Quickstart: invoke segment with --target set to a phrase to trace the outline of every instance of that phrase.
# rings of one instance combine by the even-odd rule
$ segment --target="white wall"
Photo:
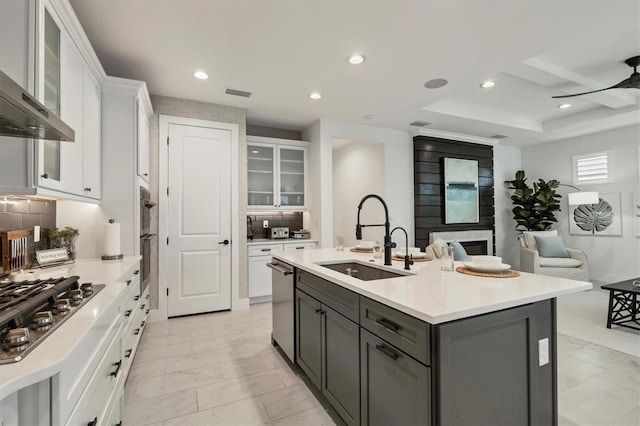
[[[522,168],[521,155],[521,149],[517,147],[513,147],[496,145],[493,150],[494,160],[494,193],[495,223],[496,255],[501,256],[504,262],[517,269],[519,268],[519,243],[517,239],[518,232],[515,229],[515,223],[511,210],[513,206],[510,199],[512,192],[504,182],[507,180],[513,180],[516,172]]]
[[[320,247],[333,247],[333,229],[332,140],[335,138],[382,143],[384,147],[384,165],[385,175],[384,184],[385,200],[389,208],[392,227],[403,226],[409,234],[410,245],[413,245],[414,222],[413,193],[413,139],[407,132],[391,129],[346,123],[322,119],[303,131],[303,139],[311,141],[310,168],[310,208],[313,238],[318,238]],[[352,203],[356,213],[359,199]]]
[[[105,213],[98,204],[86,203],[76,201],[58,200],[56,204],[56,227],[63,228],[67,226],[78,229],[79,235],[76,240],[75,250],[77,258],[100,258],[103,254],[103,235],[104,225],[109,221]]]
[[[340,149],[333,151],[332,163],[333,167],[333,220],[334,236],[343,236],[346,247],[356,245],[355,228],[357,221],[357,206],[360,200],[367,194],[378,194],[385,199],[384,184],[384,146],[380,143],[354,142]],[[381,204],[374,200],[369,200],[363,207],[361,213],[361,224],[379,224],[384,223],[384,210]],[[370,241],[375,239],[382,240],[384,236],[384,227],[368,227],[363,229],[363,240]],[[400,240],[396,239],[404,244],[404,237]]]
[[[572,184],[572,155],[603,150],[613,150],[613,166],[616,182],[608,184],[586,185],[580,186],[581,190],[598,191],[603,193],[616,192],[621,193],[622,236],[569,235],[568,221],[570,209],[567,203],[567,193],[574,191],[570,188],[560,187],[558,191],[563,195],[561,206],[562,211],[558,216],[559,224],[553,227],[558,229],[567,247],[575,247],[583,250],[588,254],[590,274],[592,279],[605,282],[614,282],[640,276],[640,239],[635,236],[632,212],[632,193],[638,190],[639,172],[638,146],[640,142],[640,126],[636,125],[559,141],[523,148],[522,153],[522,165],[527,175],[529,184],[541,177],[546,180],[556,179],[563,183]]]

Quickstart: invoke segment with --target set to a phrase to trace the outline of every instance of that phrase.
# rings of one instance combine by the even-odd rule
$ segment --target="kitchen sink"
[[[367,281],[391,278],[402,277],[414,274],[397,271],[391,271],[363,263],[356,262],[329,263],[322,263],[318,265],[352,276],[361,280]]]

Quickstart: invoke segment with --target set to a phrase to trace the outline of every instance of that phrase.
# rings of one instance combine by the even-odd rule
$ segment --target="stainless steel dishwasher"
[[[272,259],[267,265],[272,271],[272,343],[279,346],[287,356],[291,362],[295,362],[294,308],[294,268],[286,263],[276,259]]]

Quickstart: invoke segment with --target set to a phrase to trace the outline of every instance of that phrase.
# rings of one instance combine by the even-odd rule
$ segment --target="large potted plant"
[[[511,197],[512,202],[515,207],[512,210],[516,224],[515,229],[521,231],[543,231],[549,229],[557,220],[555,216],[555,212],[560,211],[560,203],[561,195],[554,190],[561,184],[556,180],[545,181],[541,179],[534,183],[532,188],[526,183],[527,179],[523,170],[518,170],[515,175],[515,179],[505,182],[510,184],[509,189],[515,190]]]

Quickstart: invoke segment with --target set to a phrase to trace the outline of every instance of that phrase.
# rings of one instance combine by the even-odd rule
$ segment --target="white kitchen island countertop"
[[[35,278],[48,278],[67,277],[77,275],[80,283],[89,282],[96,284],[106,284],[106,287],[99,292],[79,310],[70,317],[57,329],[19,362],[0,365],[0,401],[16,391],[53,376],[59,373],[64,364],[65,359],[69,356],[106,311],[113,309],[113,303],[119,303],[123,295],[123,291],[126,286],[125,282],[139,266],[140,256],[126,256],[123,260],[109,261],[103,261],[99,259],[80,259],[71,264],[45,269],[34,269]]]
[[[417,262],[411,266],[410,276],[368,281],[361,280],[319,265],[318,263],[334,263],[355,261],[404,272],[404,261],[392,261],[393,266],[383,266],[383,259],[376,259],[373,263],[371,254],[350,252],[349,247],[340,252],[334,248],[291,251],[275,251],[271,253],[273,257],[365,296],[415,317],[431,324],[437,324],[553,298],[562,295],[592,289],[592,283],[520,272],[520,276],[512,278],[490,278],[473,276],[456,272],[441,272],[439,260]],[[462,266],[463,262],[456,262],[456,266]]]

